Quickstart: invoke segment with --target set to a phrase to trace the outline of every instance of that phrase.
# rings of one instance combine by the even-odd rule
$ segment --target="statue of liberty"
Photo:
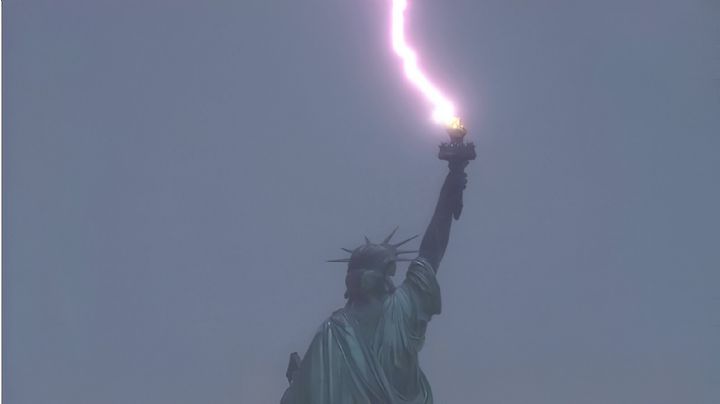
[[[430,404],[434,401],[431,388],[419,364],[418,355],[423,346],[427,326],[433,316],[441,313],[441,292],[436,276],[447,246],[452,221],[459,218],[462,208],[462,194],[467,182],[464,170],[470,160],[475,158],[474,146],[462,140],[467,131],[461,126],[449,130],[451,142],[440,145],[440,159],[448,161],[449,171],[443,183],[434,213],[417,252],[399,249],[417,236],[396,243],[392,242],[396,229],[380,243],[374,243],[366,238],[364,244],[352,250],[344,249],[350,254],[349,258],[330,261],[347,263],[345,306],[332,314],[318,329],[302,360],[296,352],[291,355],[287,376],[290,383],[281,400],[281,404]],[[396,262],[410,261],[405,279],[396,288],[392,280],[396,270]],[[416,253],[417,257],[413,259],[401,257]]]

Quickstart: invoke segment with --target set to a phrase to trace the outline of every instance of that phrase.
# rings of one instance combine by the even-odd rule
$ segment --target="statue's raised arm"
[[[458,219],[462,208],[462,194],[467,182],[467,175],[464,171],[464,167],[468,164],[467,160],[462,162],[449,162],[450,170],[446,177],[441,189],[435,210],[431,220],[424,234],[419,251],[419,256],[429,262],[436,272],[444,255],[449,239],[449,235],[453,218]]]
[[[436,272],[443,257],[449,240],[449,236],[452,220],[459,219],[463,206],[463,192],[467,183],[467,175],[464,170],[469,161],[475,158],[474,144],[462,142],[466,132],[464,127],[460,126],[449,130],[451,142],[442,144],[440,148],[439,158],[448,161],[449,171],[442,186],[434,213],[422,240],[419,252],[419,256],[429,262]]]

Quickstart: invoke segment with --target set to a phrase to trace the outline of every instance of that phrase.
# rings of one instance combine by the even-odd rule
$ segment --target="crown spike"
[[[332,263],[346,263],[350,262],[350,259],[348,258],[344,258],[346,259],[342,259],[328,260],[325,262]]]
[[[353,250],[346,248],[342,248],[340,249],[348,253],[352,254],[353,252]]]
[[[364,236],[365,242],[367,244],[371,244],[371,243],[368,237],[366,236]]]
[[[396,226],[392,232],[383,240],[382,244],[388,244],[392,238],[395,234],[399,227],[400,226]]]
[[[398,243],[391,245],[396,248],[405,244],[413,240],[418,237],[419,237],[419,235],[415,235],[411,237]]]

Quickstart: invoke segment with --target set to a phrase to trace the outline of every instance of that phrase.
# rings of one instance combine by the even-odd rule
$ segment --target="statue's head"
[[[347,274],[345,279],[346,289],[345,297],[352,301],[362,300],[374,296],[380,296],[394,292],[392,278],[396,272],[396,263],[400,261],[409,261],[409,259],[398,257],[403,254],[415,253],[418,251],[411,251],[397,250],[400,246],[416,238],[416,236],[407,239],[399,243],[391,244],[390,241],[397,228],[381,243],[375,244],[366,238],[364,244],[352,250],[348,249],[342,249],[351,254],[349,258],[333,260],[329,262],[343,262],[348,263]]]

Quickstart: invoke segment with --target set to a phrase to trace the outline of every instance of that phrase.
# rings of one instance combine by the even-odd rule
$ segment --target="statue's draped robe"
[[[426,327],[432,315],[440,313],[441,307],[440,291],[433,268],[427,261],[420,258],[412,261],[403,284],[383,300],[383,312],[371,339],[362,338],[361,325],[347,308],[338,310],[320,326],[290,386],[282,397],[281,404],[431,404],[433,400],[430,386],[418,363],[418,353],[424,344]]]

